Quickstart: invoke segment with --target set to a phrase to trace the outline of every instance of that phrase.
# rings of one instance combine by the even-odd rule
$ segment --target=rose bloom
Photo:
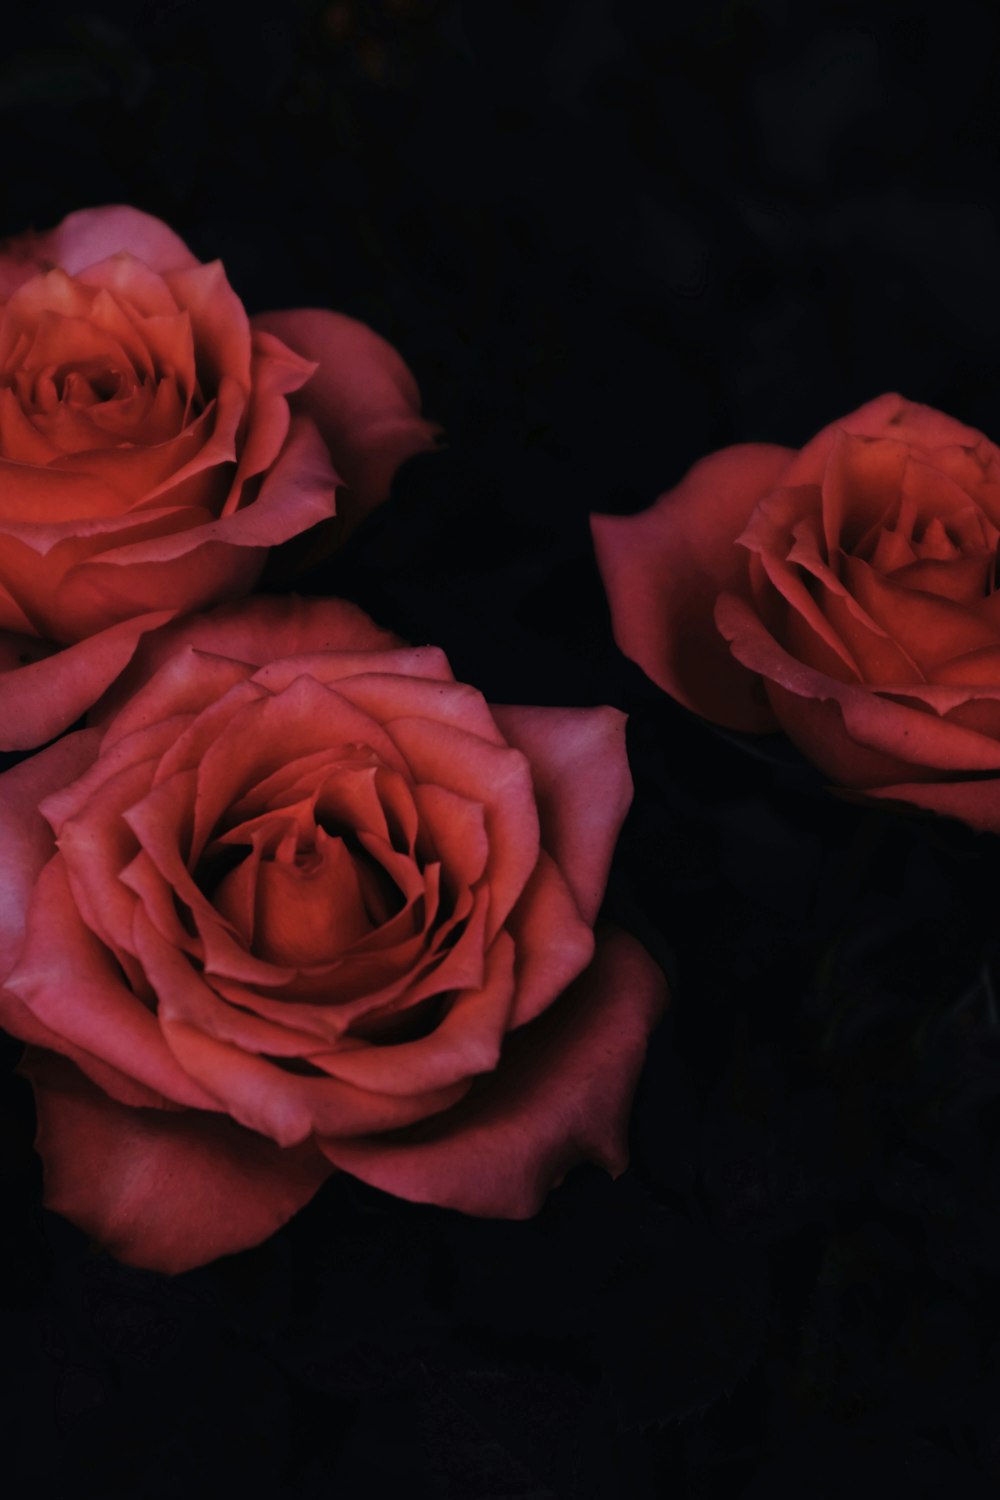
[[[0,1022],[29,1045],[22,1066],[35,1087],[46,1202],[128,1262],[173,1273],[262,1240],[301,1207],[336,1168],[399,1196],[487,1216],[530,1216],[571,1165],[589,1158],[616,1174],[625,1167],[627,1112],[650,1032],[664,1004],[664,977],[636,941],[611,928],[596,946],[592,928],[631,791],[622,715],[612,709],[491,708],[473,688],[456,683],[440,651],[405,647],[346,602],[258,599],[179,621],[147,639],[97,723],[68,735],[0,776]]]
[[[432,443],[433,429],[421,419],[415,383],[399,356],[377,335],[352,319],[328,311],[296,310],[249,317],[218,263],[201,264],[165,224],[130,207],[106,207],[75,212],[49,233],[23,235],[0,245],[0,749],[25,749],[56,736],[86,710],[128,662],[141,635],[172,616],[246,593],[255,584],[271,547],[337,515],[341,534],[385,496],[398,463]]]
[[[979,432],[943,414],[890,393],[821,431],[799,451],[757,443],[730,447],[700,461],[648,510],[633,517],[594,516],[593,531],[618,643],[654,681],[697,714],[733,729],[756,732],[782,729],[835,783],[872,797],[896,799],[959,818],[976,828],[1000,831],[1000,605],[996,571],[1000,516],[1000,450]]]

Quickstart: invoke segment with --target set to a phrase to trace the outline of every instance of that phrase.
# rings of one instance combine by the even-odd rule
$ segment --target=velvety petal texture
[[[128,1107],[108,1097],[66,1061],[31,1048],[20,1068],[34,1088],[38,1118],[37,1145],[45,1163],[46,1205],[83,1228],[124,1263],[177,1274],[266,1239],[312,1198],[331,1170],[329,1162],[309,1146],[285,1151],[265,1138],[247,1132],[227,1118]]]
[[[407,647],[341,600],[260,599],[177,620],[146,636],[92,715],[90,725],[0,777],[0,1022],[32,1046],[25,1069],[36,1087],[47,1202],[129,1262],[172,1272],[257,1242],[293,1214],[335,1168],[401,1195],[485,1215],[519,1217],[533,1212],[574,1163],[590,1158],[615,1174],[625,1167],[627,1114],[648,1036],[666,1000],[662,973],[624,933],[593,934],[618,832],[631,798],[622,715],[611,709],[491,708],[473,688],[457,683],[439,650]]]
[[[338,494],[338,519],[348,533],[385,498],[395,471],[404,460],[433,447],[440,429],[422,417],[418,390],[411,372],[395,349],[365,324],[339,313],[318,309],[295,309],[254,315],[254,328],[267,331],[317,364],[316,374],[295,398],[295,404],[313,418],[333,454],[347,490]]]
[[[689,707],[736,729],[763,730],[774,727],[771,715],[753,681],[731,658],[713,625],[713,599],[724,589],[748,591],[745,561],[731,546],[762,496],[775,486],[793,454],[787,449],[762,445],[741,445],[712,455],[696,464],[675,489],[659,499],[650,510],[631,517],[593,516],[592,527],[599,566],[611,601],[614,630],[619,645],[656,682]]]
[[[640,945],[619,930],[603,932],[594,963],[544,1016],[512,1041],[504,1072],[491,1074],[476,1085],[459,1105],[419,1126],[389,1135],[320,1142],[329,1160],[372,1184],[402,1197],[442,1205],[480,1216],[522,1218],[536,1214],[550,1189],[584,1155],[618,1176],[627,1164],[627,1115],[651,1028],[656,1024],[663,1002],[663,978]]]
[[[434,429],[420,417],[417,385],[399,356],[373,331],[336,313],[300,310],[252,323],[218,262],[201,264],[166,224],[124,205],[73,213],[53,230],[7,240],[0,253],[0,749],[29,749],[61,733],[88,708],[128,662],[142,633],[171,615],[203,609],[252,590],[271,548],[321,526],[324,548],[339,545],[351,525],[386,497],[397,464],[432,441]]]
[[[1000,596],[996,566],[1000,531],[1000,450],[981,433],[942,413],[889,393],[824,429],[798,452],[756,445],[731,448],[705,459],[646,513],[626,518],[594,517],[595,542],[619,644],[659,685],[707,719],[748,732],[780,728],[836,783],[864,794],[908,802],[961,819],[977,829],[1000,831],[993,778],[1000,769]]]

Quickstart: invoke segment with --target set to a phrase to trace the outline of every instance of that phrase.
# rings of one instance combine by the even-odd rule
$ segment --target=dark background
[[[994,975],[1000,849],[949,822],[871,810],[838,798],[780,741],[749,742],[702,725],[660,696],[615,649],[588,539],[588,513],[643,508],[701,454],[735,439],[799,444],[829,420],[894,387],[1000,437],[999,31],[989,3],[629,3],[625,1],[294,0],[261,11],[168,0],[158,5],[27,6],[5,16],[0,76],[2,234],[51,225],[77,206],[125,200],[164,217],[204,260],[219,257],[249,307],[332,305],[367,320],[401,348],[449,445],[406,466],[391,498],[338,559],[297,580],[300,591],[345,592],[403,635],[445,646],[457,672],[497,701],[611,703],[627,709],[637,797],[616,860],[607,911],[644,940],[671,974],[672,1011],[653,1041],[633,1120],[633,1168],[615,1184],[588,1167],[575,1171],[535,1221],[508,1226],[403,1204],[341,1178],[265,1246],[173,1280],[120,1267],[40,1206],[30,1090],[11,1073],[19,1049],[6,1043],[0,1138],[3,1459],[12,1495],[173,1497],[228,1494],[416,1500],[756,1500],[857,1495],[993,1496],[1000,1481],[1000,1171],[1000,1029]]]

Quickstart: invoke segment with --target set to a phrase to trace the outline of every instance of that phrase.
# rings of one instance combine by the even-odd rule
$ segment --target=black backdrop
[[[946,822],[873,811],[835,797],[787,747],[714,732],[662,699],[615,649],[587,535],[588,513],[642,508],[707,450],[738,439],[798,444],[834,417],[894,387],[1000,437],[1000,237],[996,86],[999,34],[988,3],[830,3],[422,0],[294,0],[266,11],[166,0],[159,4],[25,7],[5,17],[0,79],[2,234],[52,224],[77,206],[125,200],[164,217],[204,260],[218,256],[250,309],[331,305],[366,319],[402,349],[449,444],[403,469],[392,496],[340,558],[296,580],[300,591],[345,593],[409,638],[444,645],[458,673],[498,702],[613,703],[628,710],[637,799],[616,858],[607,910],[641,937],[670,973],[674,1000],[651,1048],[632,1123],[633,1167],[619,1182],[580,1168],[529,1224],[486,1223],[400,1203],[341,1178],[265,1246],[173,1280],[120,1267],[40,1206],[30,1089],[13,1074],[19,1048],[5,1042],[0,1139],[3,1458],[12,1494],[169,1497],[226,1494],[475,1500],[838,1497],[869,1487],[909,1496],[991,1496],[1000,1480],[1000,1171],[1000,1018],[994,993],[997,843]]]

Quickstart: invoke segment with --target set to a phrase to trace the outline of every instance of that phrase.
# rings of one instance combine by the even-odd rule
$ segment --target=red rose
[[[898,799],[962,819],[976,828],[1000,830],[1000,596],[995,575],[1000,516],[1000,451],[982,434],[935,410],[886,394],[817,434],[801,451],[756,444],[730,447],[701,461],[648,511],[630,518],[593,517],[594,538],[619,644],[659,685],[702,716],[735,729],[760,732],[781,728],[834,782],[875,797]]]
[[[572,1164],[588,1158],[622,1171],[628,1107],[647,1041],[665,999],[662,975],[635,940],[610,929],[595,950],[592,928],[631,791],[621,714],[611,709],[494,708],[454,679],[440,651],[404,647],[344,602],[258,599],[181,621],[146,639],[130,670],[133,688],[93,726],[67,736],[0,777],[0,1020],[30,1045],[23,1066],[35,1087],[48,1202],[129,1262],[175,1272],[260,1241],[303,1205],[335,1167],[395,1194],[487,1216],[530,1216]]]
[[[52,231],[6,241],[0,256],[0,749],[28,749],[60,733],[91,705],[127,662],[143,633],[169,617],[245,593],[255,584],[270,548],[333,516],[335,486],[341,529],[384,498],[399,461],[431,443],[433,429],[421,419],[415,383],[397,353],[365,326],[336,313],[300,309],[249,318],[217,262],[202,265],[164,223],[128,207],[106,207],[73,213]]]

